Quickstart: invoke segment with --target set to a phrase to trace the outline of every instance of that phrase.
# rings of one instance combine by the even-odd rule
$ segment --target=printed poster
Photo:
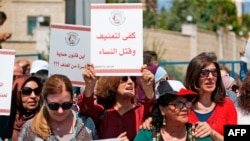
[[[81,87],[85,85],[82,75],[82,74],[85,69],[86,65],[90,60],[90,27],[88,26],[73,25],[67,24],[52,24],[51,27],[50,43],[49,64],[49,75],[56,74],[60,74],[65,75],[69,77],[73,85]]]
[[[1,66],[0,81],[0,115],[10,115],[11,101],[12,91],[13,75],[15,56],[15,50],[0,49],[0,64],[2,67]]]
[[[140,3],[129,3],[123,4],[91,4],[91,56],[90,60],[95,66],[96,75],[103,76],[133,76],[131,75],[137,76],[141,75],[140,69],[143,64],[143,13],[143,5]]]

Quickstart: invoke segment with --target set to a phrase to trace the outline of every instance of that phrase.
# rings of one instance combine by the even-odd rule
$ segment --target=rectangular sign
[[[71,25],[67,24],[52,24],[51,27],[50,43],[49,64],[49,75],[56,74],[60,74],[65,75],[69,77],[73,85],[81,87],[85,85],[82,75],[82,74],[85,69],[86,65],[90,60],[90,27],[88,26]]]
[[[0,49],[0,66],[3,66],[1,67],[0,80],[0,115],[10,115],[11,101],[12,91],[13,75],[15,56],[15,50]]]
[[[96,75],[103,76],[124,76],[129,75],[140,76],[141,74],[140,69],[143,64],[143,18],[142,14],[143,10],[143,5],[140,3],[126,4],[91,4],[91,56],[90,60],[95,66]]]
[[[225,125],[224,128],[224,141],[231,141],[235,140],[242,141],[249,140],[250,138],[250,125]]]

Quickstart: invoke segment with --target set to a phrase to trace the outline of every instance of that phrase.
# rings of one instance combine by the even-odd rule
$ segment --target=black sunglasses
[[[31,95],[32,92],[36,93],[34,94],[36,95],[40,95],[41,93],[40,87],[39,89],[38,87],[34,89],[27,87],[23,87],[21,90],[22,94],[25,95]]]
[[[217,77],[218,76],[218,72],[217,69],[210,69],[212,70],[206,69],[202,69],[200,73],[200,76],[203,77],[208,77],[211,72],[212,76]]]
[[[179,101],[179,102],[174,103],[170,103],[167,105],[172,105],[177,109],[181,109],[185,106],[187,108],[191,108],[192,106],[192,102],[188,101],[185,103]]]
[[[63,110],[67,110],[71,108],[73,104],[73,102],[65,102],[61,104],[57,103],[49,103],[47,104],[50,110],[57,110],[61,107]]]
[[[136,80],[136,76],[123,76],[122,79],[121,77],[122,82],[127,82],[129,78],[130,77],[130,78],[134,83]]]

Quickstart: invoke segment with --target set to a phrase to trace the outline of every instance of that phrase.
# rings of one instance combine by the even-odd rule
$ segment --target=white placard
[[[14,65],[15,57],[15,50],[0,49],[0,66],[3,66],[1,67],[0,80],[0,115],[10,115],[11,101],[12,92],[13,74]]]
[[[82,77],[82,74],[85,69],[86,65],[90,60],[90,27],[88,26],[71,25],[67,24],[52,24],[51,27],[50,43],[49,66],[49,75],[56,74],[61,74],[65,75],[69,77],[73,85],[81,87],[85,85],[84,81]]]
[[[143,10],[143,5],[140,3],[112,4],[91,4],[91,61],[95,67],[96,75],[103,76],[123,76],[130,75],[140,76],[141,74],[140,69],[143,64],[143,18],[142,14]]]

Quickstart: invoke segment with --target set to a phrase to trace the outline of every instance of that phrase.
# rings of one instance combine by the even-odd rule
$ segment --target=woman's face
[[[118,90],[117,90],[119,94],[126,96],[133,97],[135,96],[135,87],[136,77],[134,76],[129,76],[131,77],[125,76],[121,78],[120,83],[118,87]]]
[[[217,77],[220,74],[216,73],[219,71],[215,68],[217,67],[212,63],[211,64],[207,66],[203,69],[201,71],[199,81],[199,85],[201,89],[201,92],[204,93],[210,93],[210,94],[214,91],[216,87]]]
[[[48,94],[46,102],[46,108],[48,109],[48,113],[49,113],[51,119],[58,122],[64,121],[68,116],[70,114],[70,110],[73,103],[70,92],[63,90],[63,92],[62,93],[54,94]]]
[[[175,99],[175,100],[169,103],[169,105],[165,106],[166,107],[160,106],[160,110],[163,116],[165,116],[166,120],[166,122],[175,122],[179,123],[184,124],[188,122],[188,118],[190,109],[192,106],[192,102],[187,100],[185,97],[179,96]]]
[[[35,81],[28,81],[24,86],[21,91],[21,95],[23,106],[27,111],[31,111],[35,109],[39,106],[40,102],[41,90],[38,85]]]

